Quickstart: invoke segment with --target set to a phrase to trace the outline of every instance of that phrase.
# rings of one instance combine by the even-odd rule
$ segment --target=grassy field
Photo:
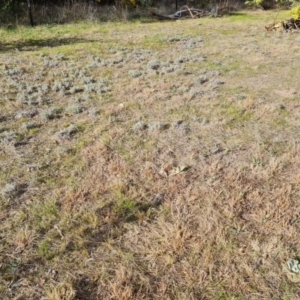
[[[170,22],[152,22],[145,20],[129,23],[78,24],[29,28],[21,27],[0,30],[0,299],[47,299],[51,300],[94,299],[181,299],[248,300],[267,299],[300,300],[300,275],[288,271],[287,262],[291,259],[300,260],[300,107],[299,77],[300,33],[265,32],[264,26],[272,22],[278,12],[246,12],[218,19],[201,19]],[[277,20],[286,20],[285,12],[280,12]]]

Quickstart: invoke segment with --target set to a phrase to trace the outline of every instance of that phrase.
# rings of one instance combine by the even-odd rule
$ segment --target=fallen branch
[[[197,18],[210,16],[210,12],[203,10],[190,8],[186,6],[185,6],[180,10],[178,11],[173,14],[165,15],[158,14],[154,12],[152,12],[152,15],[160,19],[174,20],[182,18]]]
[[[194,18],[195,17],[192,12],[190,8],[187,6],[185,6],[182,8],[187,7],[185,8],[189,11],[191,18]]]

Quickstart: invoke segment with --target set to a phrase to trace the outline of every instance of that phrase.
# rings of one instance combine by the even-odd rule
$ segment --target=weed
[[[40,113],[41,118],[45,121],[52,120],[56,118],[59,118],[61,116],[62,110],[61,108],[51,108],[46,110],[45,110]]]
[[[17,195],[18,194],[17,187],[15,184],[7,184],[2,190],[1,192],[3,196],[12,197]]]
[[[78,127],[76,125],[72,124],[69,125],[69,126],[64,129],[60,130],[57,134],[58,137],[63,138],[69,138],[71,137],[78,132]]]
[[[137,207],[136,202],[126,197],[126,196],[122,190],[123,189],[114,189],[113,192],[115,196],[115,203],[113,208],[113,212],[115,213],[117,217],[126,222],[128,222],[136,220]]]
[[[47,241],[42,241],[38,246],[38,253],[44,258],[48,260],[50,260],[54,258],[55,256],[55,252],[53,250],[51,245],[49,241],[45,240]]]
[[[32,213],[32,218],[33,224],[36,229],[40,231],[45,231],[49,230],[54,221],[57,220],[59,210],[56,201],[49,199],[50,200],[45,200],[38,203],[34,206],[31,213]]]
[[[228,115],[229,119],[228,123],[226,123],[230,126],[234,126],[237,124],[239,125],[250,120],[252,116],[252,112],[244,109],[243,108],[231,105],[231,106],[226,107],[226,110],[223,112]]]
[[[46,292],[47,299],[52,300],[57,300],[61,299],[68,300],[72,300],[75,298],[76,294],[76,292],[73,287],[72,284],[65,282],[56,286],[51,289],[48,289]]]
[[[77,104],[73,104],[67,107],[66,108],[66,112],[72,113],[74,114],[78,114],[82,112],[83,112],[83,107],[81,105]]]

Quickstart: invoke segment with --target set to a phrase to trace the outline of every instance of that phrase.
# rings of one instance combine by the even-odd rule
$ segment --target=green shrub
[[[264,9],[269,9],[274,7],[275,5],[275,1],[277,0],[249,0],[244,3],[249,7],[260,7]]]
[[[256,6],[260,6],[263,2],[265,0],[248,0],[250,1],[246,1],[245,4],[248,6],[252,6],[250,7]]]
[[[265,9],[273,7],[275,5],[279,8],[291,8],[291,10],[287,13],[295,20],[299,20],[300,18],[300,4],[298,1],[292,0],[249,0],[244,3],[249,7],[261,7]]]
[[[300,5],[298,4],[299,5],[295,5],[288,13],[288,15],[293,16],[291,17],[295,20],[299,20],[300,18]]]
[[[293,4],[293,0],[276,0],[277,7],[280,8],[290,8]]]

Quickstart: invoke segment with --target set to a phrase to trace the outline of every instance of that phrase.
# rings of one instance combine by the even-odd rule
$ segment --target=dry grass
[[[288,259],[299,257],[299,192],[300,176],[298,64],[300,44],[298,34],[264,33],[264,25],[274,18],[275,13],[255,12],[221,19],[209,19],[145,24],[139,23],[90,25],[86,24],[18,29],[12,32],[0,29],[3,40],[0,50],[0,90],[2,95],[0,117],[0,221],[0,293],[2,299],[182,299],[300,299],[299,284],[290,281],[283,269]]]

